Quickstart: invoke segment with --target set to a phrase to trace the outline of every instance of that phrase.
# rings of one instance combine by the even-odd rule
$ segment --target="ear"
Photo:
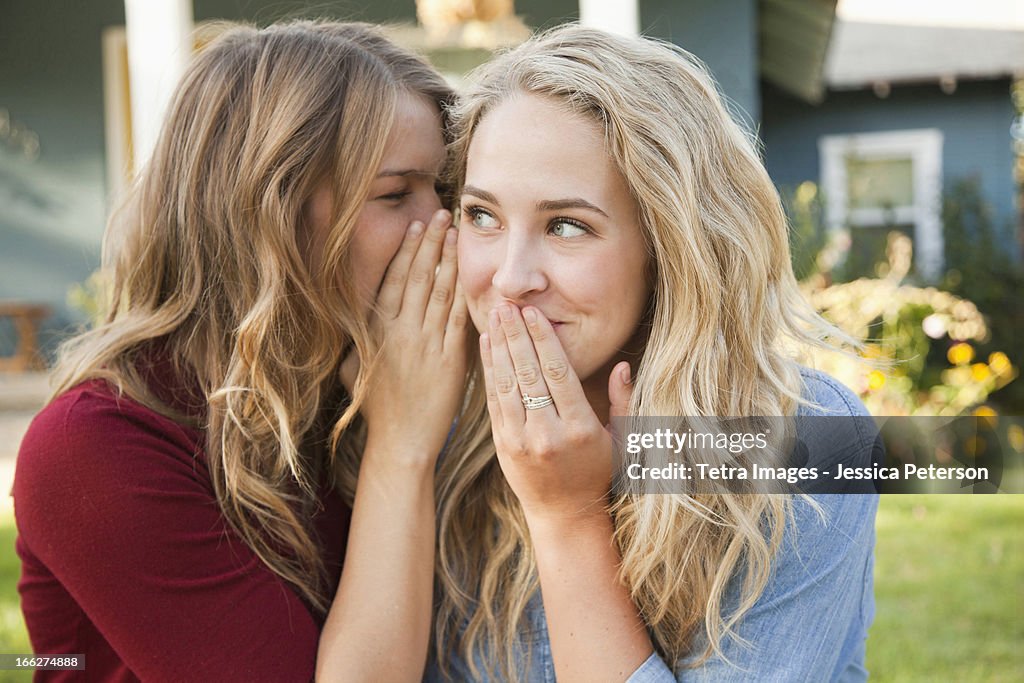
[[[609,377],[608,392],[610,403],[609,417],[622,417],[628,415],[629,405],[633,392],[633,388],[630,365],[627,361],[622,361],[614,367]]]

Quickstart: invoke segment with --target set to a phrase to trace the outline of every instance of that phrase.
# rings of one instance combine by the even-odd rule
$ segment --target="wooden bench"
[[[42,369],[45,367],[38,345],[37,329],[40,322],[51,315],[51,309],[47,305],[15,301],[0,301],[0,318],[10,318],[17,335],[17,342],[14,355],[0,358],[0,372],[19,372]]]

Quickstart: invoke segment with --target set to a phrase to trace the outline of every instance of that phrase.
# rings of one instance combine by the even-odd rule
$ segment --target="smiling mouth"
[[[564,325],[569,324],[565,321],[550,318],[542,311],[541,311],[534,306],[534,307],[542,317],[546,319],[553,329],[557,331],[559,329]],[[512,304],[519,306],[519,304]]]

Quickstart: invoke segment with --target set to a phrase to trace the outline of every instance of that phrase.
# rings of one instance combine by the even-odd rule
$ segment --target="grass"
[[[1024,495],[973,496],[969,495],[896,495],[883,497],[879,510],[875,576],[876,618],[870,632],[867,665],[873,681],[885,683],[910,683],[921,681],[995,682],[1024,681]],[[0,517],[0,653],[30,652],[18,604],[16,585],[21,568],[13,549],[15,533],[12,517]],[[30,680],[26,672],[0,671],[0,682]]]
[[[1024,495],[908,495],[883,497],[878,516],[875,578],[876,616],[869,635],[867,665],[874,681],[887,682],[941,681],[990,682],[1024,681]]]
[[[13,517],[8,514],[0,517],[0,653],[32,653],[22,617],[16,585],[20,575],[20,562],[14,550],[16,534]],[[6,683],[16,681],[30,681],[32,677],[29,671],[20,671],[0,670],[0,683]]]

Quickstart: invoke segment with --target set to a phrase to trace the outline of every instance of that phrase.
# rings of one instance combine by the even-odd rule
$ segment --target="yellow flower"
[[[1007,355],[1000,351],[990,354],[988,361],[990,368],[996,375],[1001,376],[1009,373],[1012,369],[1012,365]]]
[[[806,204],[813,200],[817,194],[817,187],[815,183],[811,181],[805,181],[798,186],[795,195],[798,202],[802,204]]]
[[[971,367],[972,375],[973,379],[978,382],[982,382],[989,378],[991,374],[989,366],[983,363],[974,363]]]
[[[882,357],[882,352],[881,348],[877,345],[873,344],[868,344],[863,347],[862,356],[869,359],[878,359]]]
[[[1009,444],[1018,452],[1024,453],[1024,428],[1020,425],[1014,424],[1007,429],[1007,433]]]
[[[985,427],[990,429],[994,429],[998,422],[998,415],[995,410],[988,406],[983,405],[978,407],[973,411],[973,415],[979,419],[979,427]]]
[[[969,457],[976,458],[984,454],[987,448],[987,442],[983,437],[973,436],[966,439],[963,444],[964,448],[964,453]]]
[[[875,391],[883,387],[886,381],[885,375],[882,372],[875,370],[870,372],[867,377],[869,390]]]
[[[968,343],[960,342],[951,346],[947,353],[947,358],[952,365],[962,365],[970,362],[974,357],[975,353],[973,347]]]

